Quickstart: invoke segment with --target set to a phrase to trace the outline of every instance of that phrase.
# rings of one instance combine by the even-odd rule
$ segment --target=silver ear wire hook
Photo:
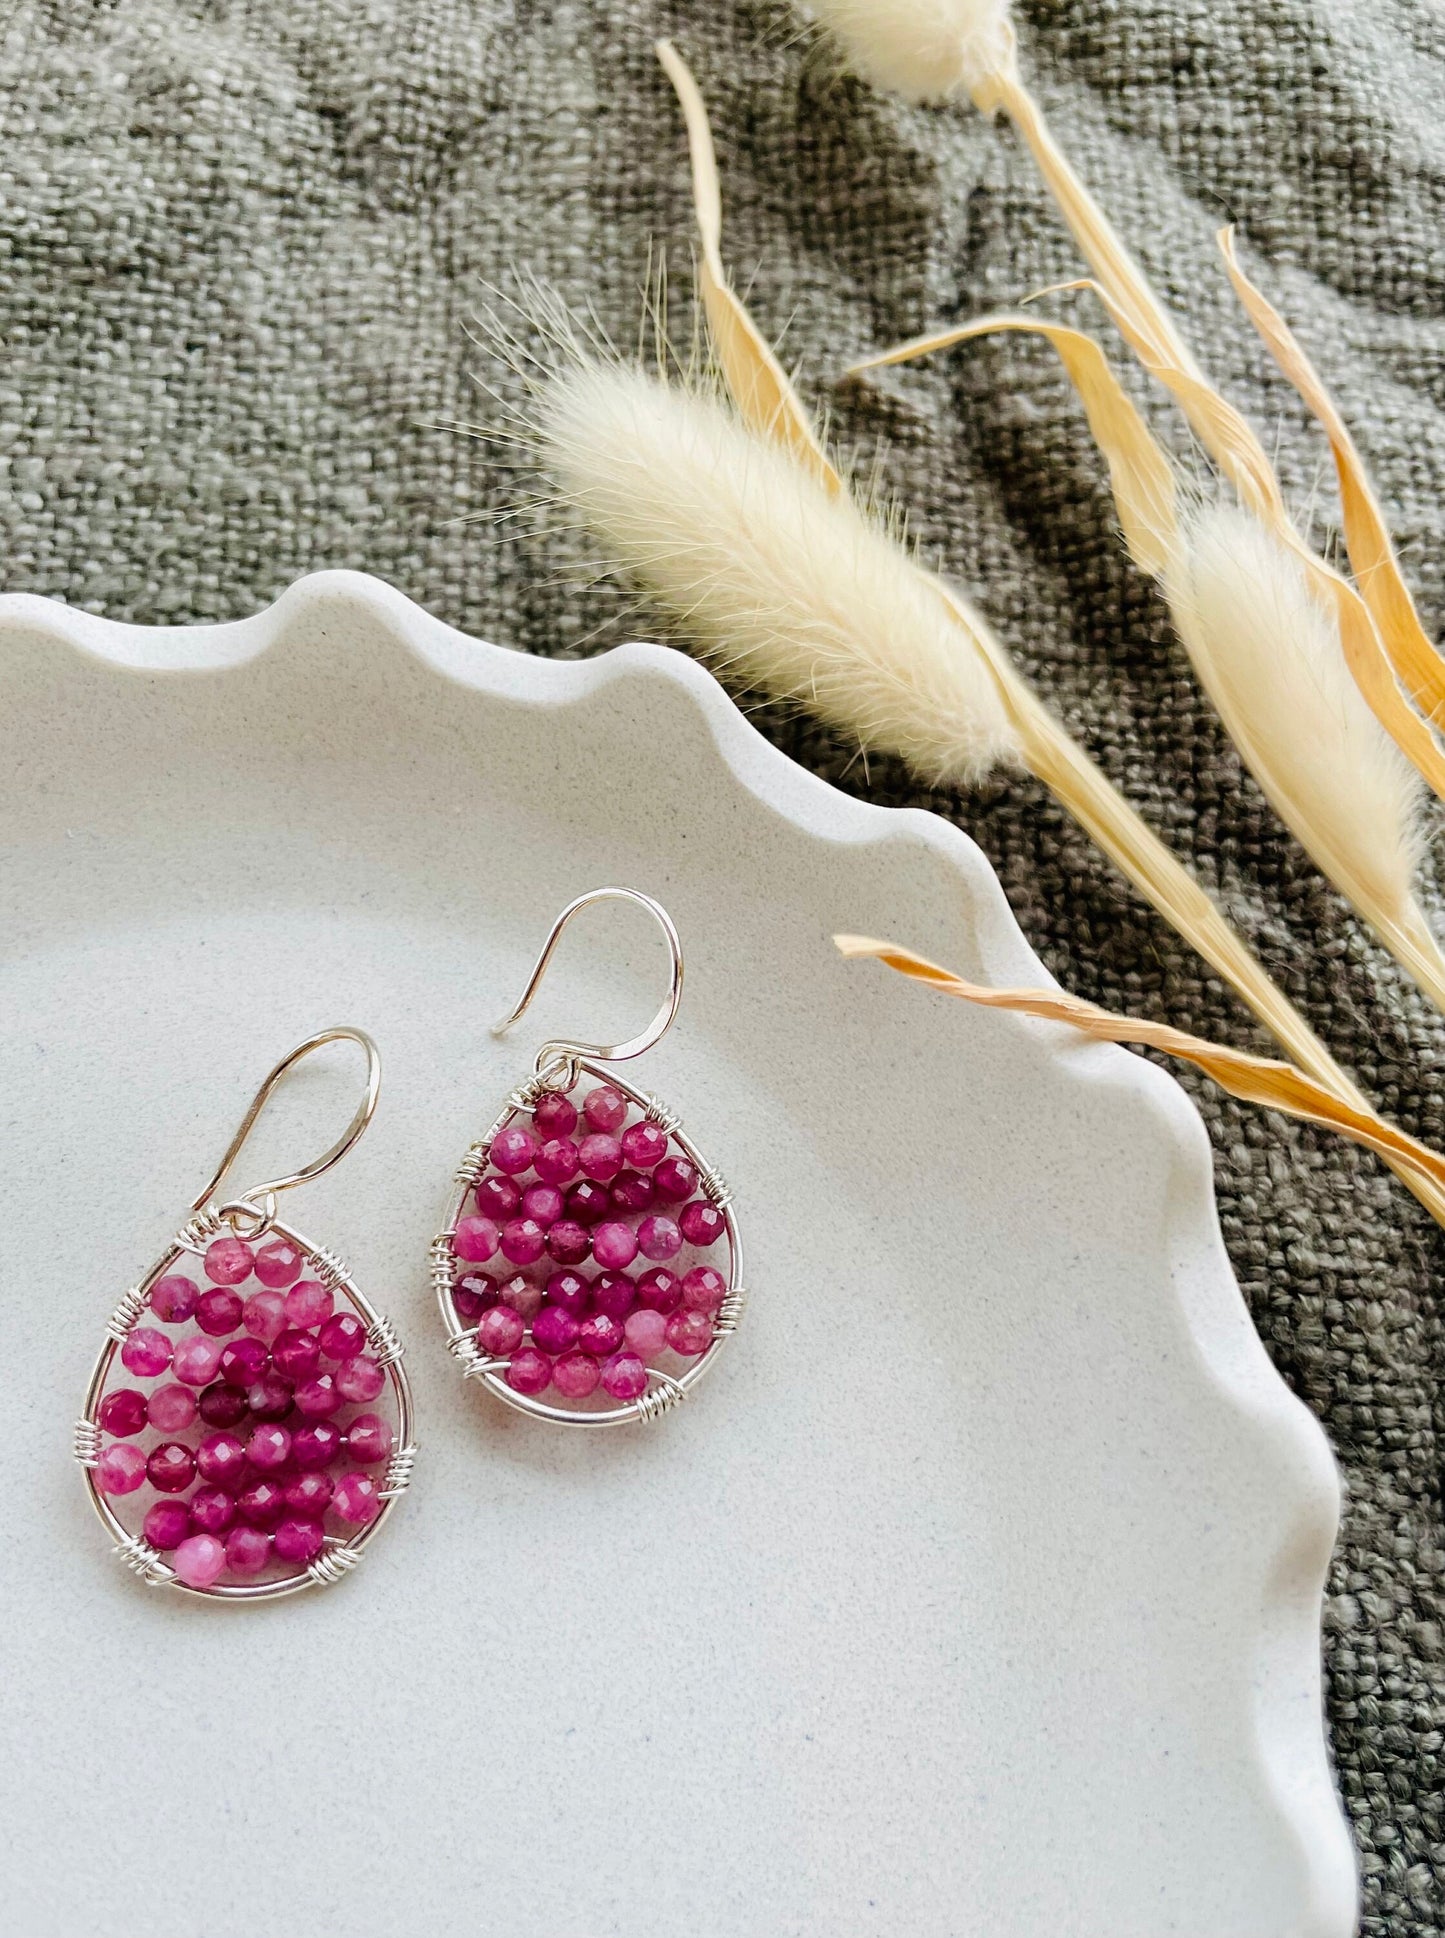
[[[561,912],[547,936],[521,998],[511,1013],[493,1025],[490,1034],[500,1038],[520,1020],[532,1003],[565,927],[580,910],[600,902],[614,900],[635,903],[651,914],[667,939],[671,960],[669,994],[649,1025],[638,1035],[619,1044],[603,1045],[563,1039],[549,1040],[538,1049],[535,1066],[539,1075],[554,1070],[572,1082],[581,1059],[616,1063],[638,1057],[659,1042],[677,1016],[684,982],[684,961],[680,939],[671,918],[658,902],[644,894],[627,888],[605,887],[580,895]]]
[[[288,1175],[258,1185],[237,1201],[238,1207],[258,1215],[262,1206],[267,1223],[273,1215],[276,1194],[321,1177],[351,1150],[367,1128],[375,1112],[381,1077],[379,1049],[369,1034],[353,1026],[338,1026],[321,1031],[296,1046],[273,1067],[261,1084],[212,1178],[191,1206],[198,1214],[209,1206],[245,1144],[257,1120],[281,1079],[302,1059],[334,1041],[349,1040],[358,1044],[366,1054],[367,1070],[365,1093],[343,1135],[320,1158]]]

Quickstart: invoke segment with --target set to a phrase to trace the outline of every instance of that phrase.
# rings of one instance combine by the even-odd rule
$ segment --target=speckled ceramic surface
[[[645,645],[586,664],[545,663],[462,638],[374,580],[336,573],[304,581],[255,620],[204,632],[132,630],[28,598],[0,601],[4,816],[4,1196],[10,1350],[0,1440],[9,1473],[3,1810],[14,1861],[0,1928],[14,1934],[536,1934],[949,1934],[1344,1938],[1353,1921],[1354,1871],[1321,1740],[1317,1623],[1338,1487],[1322,1435],[1274,1374],[1249,1325],[1215,1229],[1207,1140],[1182,1091],[1149,1064],[1047,1028],[952,1007],[831,949],[835,928],[889,934],[993,982],[1042,977],[978,851],[942,822],[848,801],[782,759],[691,662]],[[294,1202],[296,1217],[344,1250],[407,1339],[421,1447],[405,1516],[334,1592],[257,1609],[203,1607],[131,1580],[108,1558],[68,1451],[69,1427],[115,1286],[156,1250],[203,1180],[260,1074],[291,1041],[334,1020],[371,1028],[388,1064],[376,1125],[351,1160]],[[712,1379],[655,1429],[577,1436],[514,1416],[454,1376],[429,1299],[426,1252],[456,1156],[526,1066],[532,1037],[494,1044],[486,1033],[558,907],[602,880],[644,888],[672,910],[689,955],[680,1023],[638,1073],[703,1136],[749,1216],[749,1321]],[[636,1028],[657,1000],[662,946],[625,908],[601,910],[569,940],[536,1013],[537,1030]],[[341,1062],[295,1083],[267,1131],[279,1157],[334,1127],[352,1095]]]

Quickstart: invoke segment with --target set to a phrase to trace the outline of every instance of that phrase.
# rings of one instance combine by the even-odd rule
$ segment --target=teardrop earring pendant
[[[632,889],[602,888],[581,896],[564,909],[550,930],[519,1003],[492,1031],[500,1037],[527,1013],[565,928],[580,911],[603,901],[629,901],[650,913],[667,939],[671,963],[668,994],[652,1022],[637,1037],[613,1046],[557,1038],[540,1045],[533,1068],[459,1166],[446,1224],[432,1246],[433,1279],[449,1347],[465,1372],[514,1409],[567,1426],[601,1427],[657,1418],[691,1394],[739,1323],[744,1305],[741,1244],[730,1192],[665,1104],[623,1080],[615,1068],[656,1046],[676,1018],[683,988],[683,955],[676,928],[659,903]]]
[[[371,1122],[379,1091],[380,1057],[363,1030],[336,1026],[296,1046],[266,1076],[211,1180],[156,1265],[118,1302],[93,1370],[74,1441],[92,1504],[121,1557],[145,1582],[215,1599],[258,1601],[332,1583],[354,1568],[408,1483],[414,1456],[411,1395],[396,1331],[362,1294],[342,1260],[278,1219],[277,1195],[321,1177],[349,1153]],[[278,1082],[304,1057],[342,1039],[359,1044],[367,1059],[365,1094],[343,1135],[314,1163],[222,1202],[220,1190]]]

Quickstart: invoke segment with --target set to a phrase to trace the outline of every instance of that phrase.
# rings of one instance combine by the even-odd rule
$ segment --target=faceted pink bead
[[[222,1535],[235,1519],[236,1507],[233,1495],[221,1486],[212,1484],[197,1488],[189,1501],[189,1516],[198,1530],[213,1535]]]
[[[637,1232],[638,1249],[649,1259],[660,1262],[674,1258],[681,1249],[683,1236],[678,1223],[668,1216],[655,1215],[642,1219]]]
[[[263,1472],[275,1472],[284,1466],[290,1458],[292,1449],[292,1435],[285,1427],[273,1423],[262,1423],[253,1428],[246,1443],[246,1452],[253,1467]]]
[[[553,1137],[540,1146],[535,1157],[535,1168],[539,1178],[554,1186],[567,1186],[577,1177],[580,1166],[579,1147],[571,1137]]]
[[[295,1284],[285,1296],[285,1319],[288,1327],[301,1330],[313,1329],[324,1323],[332,1314],[335,1302],[333,1293],[318,1280],[306,1279]]]
[[[500,1131],[492,1141],[490,1152],[490,1162],[497,1170],[514,1177],[531,1168],[540,1145],[539,1140],[528,1126],[513,1123]]]
[[[546,1288],[547,1299],[552,1304],[580,1318],[587,1310],[591,1295],[591,1288],[586,1278],[571,1270],[559,1270],[549,1277]]]
[[[521,1189],[511,1178],[495,1173],[489,1173],[478,1182],[475,1193],[478,1212],[500,1225],[517,1214],[521,1201]]]
[[[584,1139],[579,1148],[580,1167],[586,1176],[595,1181],[606,1182],[614,1178],[622,1167],[622,1154],[620,1144],[616,1137],[603,1133],[593,1133]]]
[[[658,1198],[667,1203],[682,1203],[692,1197],[698,1186],[699,1176],[696,1166],[688,1159],[674,1155],[663,1159],[654,1172],[654,1185]]]
[[[684,1309],[674,1313],[667,1323],[667,1343],[672,1350],[685,1357],[697,1357],[708,1348],[712,1339],[712,1320],[706,1312]]]
[[[640,1121],[628,1127],[621,1139],[624,1157],[629,1164],[643,1170],[651,1170],[667,1153],[669,1139],[666,1132],[658,1125],[645,1121]]]
[[[542,1288],[521,1274],[515,1274],[498,1286],[498,1302],[514,1311],[525,1321],[529,1322],[540,1308],[542,1301]]]
[[[564,1206],[564,1195],[556,1185],[540,1183],[530,1186],[524,1193],[522,1203],[523,1214],[545,1230],[561,1218]]]
[[[332,1360],[341,1361],[353,1358],[367,1347],[366,1325],[354,1314],[346,1311],[337,1314],[322,1327],[318,1336],[320,1350],[323,1356]]]
[[[198,1403],[193,1402],[202,1420],[211,1426],[219,1428],[233,1427],[243,1420],[249,1411],[247,1391],[220,1379],[214,1382],[201,1391]]]
[[[486,1262],[497,1252],[500,1236],[498,1227],[492,1219],[481,1215],[463,1217],[457,1223],[453,1245],[455,1256],[466,1262]]]
[[[612,1208],[610,1194],[607,1187],[593,1180],[583,1179],[567,1193],[565,1211],[568,1218],[584,1226],[592,1226],[608,1215]]]
[[[188,1586],[197,1589],[207,1589],[217,1581],[225,1565],[226,1551],[221,1542],[209,1534],[197,1533],[189,1536],[181,1542],[175,1551],[173,1565],[180,1580]]]
[[[199,1334],[185,1336],[176,1346],[171,1366],[176,1379],[185,1385],[197,1388],[208,1385],[216,1376],[223,1348],[219,1340]]]
[[[667,1315],[675,1310],[681,1300],[681,1281],[677,1274],[660,1267],[642,1273],[637,1281],[637,1301],[639,1305]]]
[[[552,1377],[559,1392],[568,1399],[582,1399],[591,1394],[599,1383],[600,1369],[596,1359],[580,1351],[571,1351],[558,1358],[553,1368]]]
[[[323,1419],[307,1421],[296,1428],[292,1437],[292,1457],[296,1467],[304,1471],[316,1471],[324,1468],[336,1458],[344,1442],[345,1435],[332,1421]]]
[[[204,1259],[206,1274],[215,1284],[229,1286],[238,1284],[250,1276],[256,1260],[251,1246],[235,1236],[225,1236],[215,1240],[207,1249]]]
[[[263,1478],[250,1483],[237,1497],[237,1507],[240,1514],[250,1525],[268,1530],[274,1527],[284,1511],[284,1488],[278,1480]]]
[[[271,1353],[274,1369],[290,1381],[312,1377],[320,1366],[320,1344],[312,1333],[296,1328],[288,1328],[279,1335],[272,1345]]]
[[[201,1294],[195,1310],[195,1322],[203,1333],[216,1338],[226,1338],[239,1327],[244,1307],[241,1296],[228,1288],[216,1286]]]
[[[335,1487],[332,1505],[338,1519],[349,1526],[366,1526],[378,1516],[382,1505],[377,1481],[373,1476],[353,1469],[339,1477]]]
[[[484,1312],[497,1303],[496,1283],[487,1275],[480,1273],[467,1273],[458,1279],[452,1289],[453,1300],[458,1316],[465,1325],[474,1325]]]
[[[213,1433],[202,1439],[196,1451],[196,1467],[204,1481],[231,1489],[239,1484],[246,1471],[246,1448],[235,1434],[222,1430]]]
[[[583,1110],[592,1131],[610,1133],[618,1131],[626,1120],[628,1108],[626,1100],[620,1092],[611,1086],[600,1086],[592,1091],[584,1101]]]
[[[644,1173],[634,1170],[621,1170],[609,1185],[609,1198],[615,1210],[636,1213],[646,1210],[653,1202],[655,1194],[651,1178]]]
[[[96,1484],[101,1492],[108,1495],[121,1495],[129,1493],[140,1487],[146,1477],[146,1456],[136,1447],[123,1442],[114,1442],[103,1450],[95,1470]]]
[[[665,1347],[667,1321],[662,1313],[652,1309],[638,1308],[628,1315],[624,1325],[625,1340],[627,1345],[645,1360],[655,1357]]]
[[[700,1198],[686,1205],[680,1215],[679,1222],[681,1233],[688,1243],[699,1248],[706,1248],[717,1242],[724,1234],[726,1225],[723,1213],[714,1205]]]
[[[174,1500],[156,1502],[147,1512],[143,1522],[143,1537],[152,1547],[163,1553],[173,1551],[192,1531],[192,1512],[184,1503]]]
[[[229,1384],[244,1390],[261,1377],[269,1366],[269,1353],[264,1343],[254,1337],[244,1336],[233,1340],[223,1349],[219,1368],[221,1378]]]
[[[166,1323],[183,1323],[192,1316],[200,1290],[193,1281],[181,1275],[167,1275],[156,1282],[151,1291],[150,1308],[156,1317]]]
[[[525,1325],[521,1315],[510,1306],[498,1305],[482,1315],[477,1328],[477,1342],[481,1350],[491,1357],[503,1357],[514,1351],[521,1343],[525,1330]]]
[[[343,1403],[334,1374],[322,1373],[312,1378],[298,1383],[292,1397],[297,1410],[306,1419],[319,1419],[335,1413]]]
[[[375,1414],[363,1414],[354,1419],[345,1436],[346,1449],[351,1458],[363,1464],[374,1464],[387,1459],[392,1452],[394,1437],[390,1425]]]
[[[269,1535],[259,1529],[246,1525],[232,1527],[226,1538],[225,1549],[226,1564],[230,1571],[239,1575],[257,1575],[264,1571],[270,1559],[271,1543]]]
[[[353,1404],[364,1404],[376,1399],[385,1386],[386,1378],[384,1371],[375,1358],[367,1354],[361,1354],[339,1366],[335,1375],[336,1389],[343,1401]]]
[[[511,1263],[521,1265],[533,1264],[541,1257],[546,1247],[546,1233],[533,1219],[524,1217],[511,1221],[503,1230],[501,1237],[501,1248],[504,1255]]]
[[[146,1463],[147,1477],[153,1488],[159,1493],[174,1494],[182,1492],[191,1484],[196,1472],[196,1458],[191,1449],[182,1442],[162,1442],[152,1449]]]
[[[121,1348],[120,1356],[123,1364],[130,1371],[140,1377],[153,1377],[165,1371],[172,1363],[173,1347],[169,1336],[154,1327],[136,1326],[127,1336]]]
[[[98,1422],[104,1431],[121,1438],[128,1437],[140,1432],[148,1423],[149,1414],[147,1397],[136,1389],[122,1388],[108,1392],[102,1400],[97,1411]]]
[[[544,1351],[555,1356],[567,1351],[578,1341],[579,1321],[570,1313],[559,1307],[544,1305],[532,1323],[532,1335],[535,1345]]]
[[[534,1348],[524,1347],[513,1354],[504,1376],[513,1389],[525,1395],[536,1395],[546,1390],[552,1379],[552,1362],[548,1355]]]
[[[307,1566],[318,1557],[324,1546],[323,1530],[319,1521],[306,1516],[287,1514],[276,1527],[273,1537],[273,1549],[278,1560]]]
[[[331,1502],[334,1490],[332,1479],[322,1471],[303,1471],[285,1482],[285,1500],[288,1511],[320,1519]]]
[[[620,1321],[604,1313],[594,1312],[580,1322],[575,1341],[579,1349],[597,1358],[603,1358],[615,1353],[621,1348],[624,1338],[623,1326]]]
[[[165,1433],[177,1433],[189,1426],[197,1416],[197,1401],[194,1392],[185,1386],[172,1383],[157,1388],[151,1393],[147,1406],[149,1424]]]
[[[273,1369],[248,1389],[245,1396],[248,1408],[257,1420],[284,1420],[292,1410],[294,1389],[292,1381]]]
[[[716,1270],[708,1266],[700,1265],[692,1268],[683,1276],[681,1287],[681,1301],[684,1308],[696,1312],[710,1314],[718,1310],[726,1293],[726,1282]]]
[[[600,1369],[603,1388],[612,1397],[625,1403],[639,1398],[647,1389],[647,1372],[641,1359],[635,1352],[621,1351],[605,1361]]]
[[[567,1136],[576,1126],[578,1119],[577,1109],[565,1093],[552,1091],[539,1098],[533,1110],[533,1127],[546,1138]]]
[[[631,1264],[637,1255],[637,1238],[629,1226],[617,1221],[610,1221],[596,1227],[593,1234],[593,1255],[598,1265],[609,1269],[620,1270]]]
[[[591,1237],[586,1228],[574,1220],[564,1218],[557,1221],[547,1233],[547,1249],[554,1262],[563,1265],[574,1265],[582,1262],[591,1250]]]
[[[276,1239],[261,1247],[256,1253],[254,1267],[255,1276],[266,1288],[283,1289],[291,1285],[298,1279],[303,1263],[303,1254],[287,1240]]]
[[[276,1290],[266,1290],[250,1296],[243,1305],[242,1323],[246,1332],[269,1346],[286,1326],[285,1312],[286,1304],[284,1295]]]
[[[592,1303],[595,1310],[617,1320],[623,1320],[635,1304],[637,1291],[636,1284],[625,1272],[605,1271],[598,1276],[592,1288]]]

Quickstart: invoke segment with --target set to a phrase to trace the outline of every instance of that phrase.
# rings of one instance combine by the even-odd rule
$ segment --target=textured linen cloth
[[[1430,1143],[1445,1143],[1445,1031],[1373,946],[1263,803],[1196,687],[1158,601],[1121,556],[1102,467],[1050,352],[1022,339],[976,345],[860,392],[836,381],[850,356],[1076,275],[1081,267],[1014,134],[968,110],[912,109],[842,77],[777,1],[462,0],[19,0],[0,24],[0,502],[3,584],[148,624],[240,617],[323,565],[371,570],[453,624],[542,653],[575,653],[662,628],[621,593],[578,587],[584,548],[456,522],[516,496],[496,456],[431,425],[489,415],[467,372],[497,375],[463,333],[485,283],[525,267],[630,343],[655,241],[685,284],[691,231],[681,124],[649,45],[671,32],[695,66],[716,122],[725,180],[728,260],[847,448],[883,464],[929,549],[977,595],[1025,666],[1144,814],[1196,867],[1315,1026],[1388,1113]],[[1220,220],[1236,222],[1245,262],[1300,329],[1372,463],[1431,636],[1445,628],[1445,15],[1428,0],[1028,0],[1019,18],[1027,67],[1063,141],[1177,311],[1212,372],[1265,430],[1293,499],[1333,515],[1322,445],[1235,308],[1210,240]],[[1280,1371],[1326,1425],[1349,1487],[1324,1634],[1333,1755],[1361,1854],[1370,1934],[1442,1934],[1445,1521],[1441,1509],[1441,1233],[1370,1156],[1232,1103],[1185,1073],[1213,1133],[1223,1229],[1257,1323]],[[930,792],[805,721],[761,715],[762,726],[797,760],[878,802],[923,804],[965,825],[991,856],[1025,931],[1064,984],[1088,998],[1264,1048],[1258,1031],[1192,953],[1142,906],[1037,784],[1001,783],[968,800]],[[1176,420],[1151,400],[1153,420],[1183,454]]]

